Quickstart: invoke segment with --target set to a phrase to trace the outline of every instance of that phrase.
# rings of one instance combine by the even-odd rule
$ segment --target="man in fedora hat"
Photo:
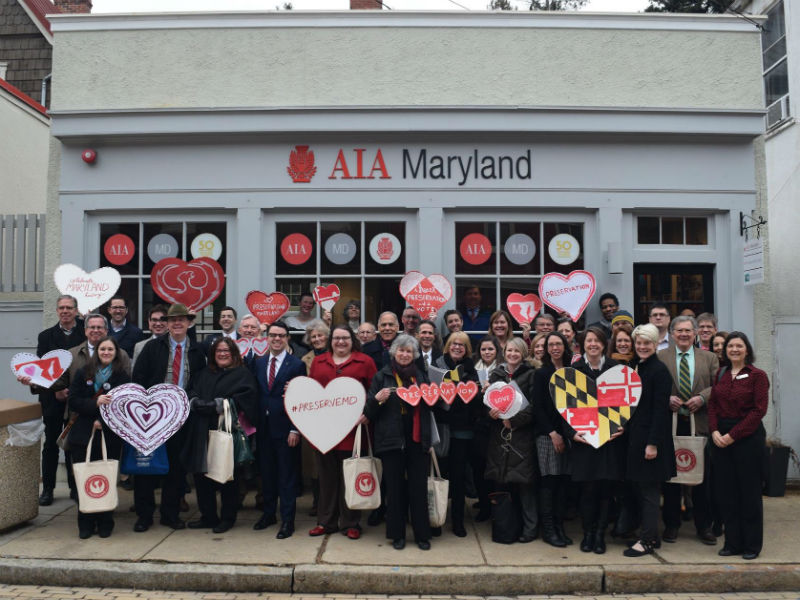
[[[191,341],[187,334],[194,317],[183,304],[173,304],[167,311],[167,333],[151,340],[144,346],[133,368],[132,380],[146,389],[161,383],[174,384],[186,389],[191,381],[205,366],[206,362],[200,344]],[[180,501],[185,481],[185,473],[181,465],[180,456],[184,436],[181,430],[166,442],[169,465],[169,473],[162,478],[161,513],[160,523],[174,529],[183,529],[186,525],[179,517]],[[152,524],[155,507],[154,491],[159,479],[157,475],[137,475],[134,481],[134,501],[138,517],[133,530],[139,532],[147,531]]]

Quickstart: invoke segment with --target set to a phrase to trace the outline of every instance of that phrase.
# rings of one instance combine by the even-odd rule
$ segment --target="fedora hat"
[[[195,319],[195,315],[190,313],[185,305],[180,303],[176,303],[171,305],[168,310],[167,319],[175,317],[186,317],[191,320]]]

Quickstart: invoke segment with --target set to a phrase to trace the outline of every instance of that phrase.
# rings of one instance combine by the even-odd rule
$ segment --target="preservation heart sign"
[[[500,413],[500,417],[504,419],[508,419],[514,416],[527,405],[527,400],[516,385],[512,384],[508,384],[501,381],[494,383],[487,388],[484,397],[484,404],[493,409],[497,409]]]
[[[362,415],[366,397],[364,387],[358,380],[348,377],[338,377],[329,382],[324,388],[314,379],[300,376],[291,380],[285,394],[284,405],[288,416],[300,433],[323,454],[328,452],[343,440],[354,428]]]
[[[340,288],[335,284],[330,284],[325,286],[316,286],[313,291],[313,296],[316,302],[325,310],[330,311],[336,303],[340,297]]]
[[[181,387],[170,384],[158,384],[147,390],[137,384],[130,383],[116,387],[111,391],[112,403],[100,407],[101,416],[110,429],[144,455],[149,455],[177,432],[189,416],[189,400],[185,392]]]
[[[627,366],[617,365],[601,374],[595,381],[573,368],[558,369],[550,379],[550,394],[562,418],[592,446],[598,448],[604,444],[630,420],[641,396],[642,386],[640,378],[634,370]]]
[[[103,267],[88,273],[81,268],[73,264],[61,264],[54,272],[54,282],[61,294],[67,294],[76,298],[78,303],[77,309],[80,314],[86,314],[105,303],[115,295],[121,284],[121,278],[119,273],[116,269],[109,267]]]
[[[398,387],[396,391],[397,395],[403,400],[413,406],[417,406],[422,399],[427,405],[432,406],[437,402],[440,396],[440,388],[438,384],[434,383],[429,384],[425,383],[420,385],[414,384],[407,387]]]
[[[460,382],[456,385],[453,381],[443,381],[439,386],[439,394],[446,404],[451,405],[457,396],[461,398],[466,405],[478,394],[478,385],[474,381]]]
[[[426,276],[418,271],[408,271],[401,280],[399,288],[401,296],[420,314],[423,319],[434,319],[441,308],[448,302],[452,295],[452,286],[447,278],[439,274]]]
[[[11,370],[15,377],[19,376],[30,378],[30,383],[49,389],[55,381],[68,369],[72,361],[72,354],[67,350],[58,349],[46,353],[41,358],[32,353],[16,353],[11,360]]]
[[[255,355],[262,356],[267,353],[269,346],[269,342],[267,338],[239,338],[235,341],[238,347],[241,355],[244,356],[252,350]]]
[[[535,318],[541,309],[542,303],[539,297],[534,294],[530,293],[524,295],[519,293],[511,293],[507,298],[506,304],[511,315],[520,323],[531,323]]]
[[[218,262],[208,257],[201,257],[188,262],[177,258],[165,258],[157,262],[151,272],[151,284],[156,294],[163,299],[173,303],[183,303],[190,311],[198,311],[212,303],[221,293],[225,284],[225,274]]]
[[[548,273],[541,278],[539,286],[539,296],[541,301],[557,311],[567,313],[573,321],[577,322],[591,299],[595,292],[596,284],[594,276],[586,270],[576,270],[565,276],[559,273]]]
[[[280,319],[288,310],[290,305],[288,297],[284,294],[280,292],[275,292],[268,294],[257,290],[249,292],[246,297],[246,304],[251,313],[258,318],[261,323],[269,325]]]

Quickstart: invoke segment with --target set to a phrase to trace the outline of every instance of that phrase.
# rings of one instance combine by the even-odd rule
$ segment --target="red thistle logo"
[[[314,164],[315,160],[313,151],[309,151],[309,145],[297,145],[294,150],[290,152],[289,165],[286,170],[294,183],[309,183],[317,170]]]
[[[381,260],[387,260],[392,257],[394,251],[393,244],[390,238],[386,237],[382,237],[378,243],[377,254]]]

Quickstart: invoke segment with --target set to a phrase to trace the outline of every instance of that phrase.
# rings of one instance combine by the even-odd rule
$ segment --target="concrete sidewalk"
[[[353,541],[338,533],[314,538],[306,534],[316,521],[308,515],[309,497],[299,499],[296,535],[286,540],[276,540],[277,526],[256,532],[251,527],[259,517],[250,494],[234,528],[225,534],[214,534],[209,530],[173,530],[156,524],[146,533],[133,533],[132,493],[120,490],[120,505],[115,515],[116,527],[111,538],[78,539],[75,504],[67,498],[67,490],[59,487],[55,504],[41,509],[39,517],[26,526],[0,535],[0,583],[214,591],[373,594],[517,595],[567,593],[724,592],[743,591],[800,591],[800,542],[797,523],[800,512],[800,492],[791,491],[784,498],[765,498],[765,548],[756,562],[717,556],[722,540],[714,547],[704,545],[695,537],[692,523],[683,525],[677,544],[664,544],[654,555],[633,559],[623,557],[624,542],[608,538],[608,552],[603,556],[579,551],[580,525],[577,518],[566,525],[576,544],[565,549],[554,548],[538,540],[529,544],[500,545],[492,542],[489,523],[467,523],[468,537],[456,538],[445,525],[442,536],[433,539],[431,551],[419,551],[409,530],[406,550],[396,551],[385,537],[384,526],[366,527],[361,540]],[[182,518],[197,518],[196,504]]]

